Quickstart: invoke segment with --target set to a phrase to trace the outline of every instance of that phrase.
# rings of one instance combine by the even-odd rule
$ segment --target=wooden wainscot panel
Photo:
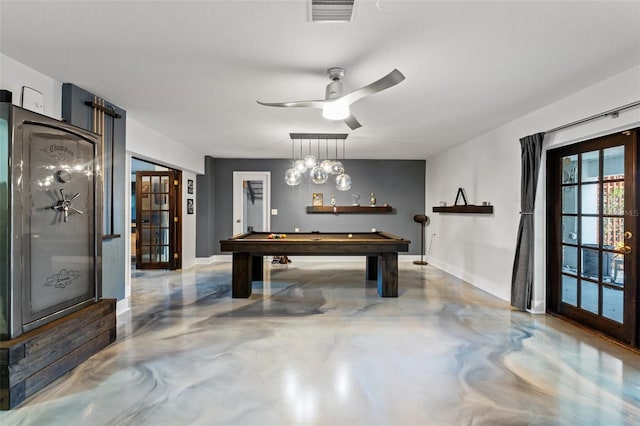
[[[92,305],[22,335],[15,339],[0,342],[0,409],[7,410],[15,407],[50,383],[114,341],[116,337],[116,299],[104,299]]]

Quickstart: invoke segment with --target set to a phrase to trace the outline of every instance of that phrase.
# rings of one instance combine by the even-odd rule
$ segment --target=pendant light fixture
[[[336,186],[340,191],[345,191],[351,188],[351,180],[350,176],[344,173],[345,140],[349,134],[312,134],[290,133],[292,144],[292,166],[285,173],[285,181],[288,185],[293,186],[299,185],[302,181],[306,172],[309,172],[310,180],[315,184],[323,184],[327,182],[329,175],[336,175]],[[329,159],[328,139],[335,139],[335,149],[336,155],[334,160]],[[338,161],[338,141],[341,138],[343,142],[343,162]],[[323,138],[325,142],[325,157],[323,161],[320,161],[320,143]],[[300,139],[300,148],[298,160],[295,157],[295,142],[296,138]],[[308,154],[303,157],[303,149],[302,145],[304,140],[308,140]],[[313,154],[312,138],[315,142],[315,149],[317,157]]]
[[[296,161],[295,160],[295,143],[292,138],[292,167],[288,169],[285,173],[285,180],[286,184],[292,186],[296,186],[300,184],[302,180],[302,174],[295,166]]]
[[[307,166],[305,161],[303,157],[302,156],[302,140],[300,140],[300,156],[294,163],[294,168],[300,172],[301,174],[306,172],[307,170]],[[292,142],[296,140],[292,138]]]
[[[336,177],[336,188],[341,191],[346,191],[351,189],[352,183],[351,177],[348,174],[344,173],[345,170],[343,166],[342,173]],[[343,163],[345,160],[345,142],[343,139]]]
[[[325,139],[325,156],[326,154],[325,160],[322,161],[320,165],[327,174],[328,175],[332,173],[333,161],[329,159],[328,150],[328,141],[329,140]]]
[[[312,182],[316,184],[324,184],[328,178],[328,174],[323,167],[319,164],[312,168],[310,175]],[[317,147],[318,159],[320,158],[319,147],[319,141],[318,139]]]

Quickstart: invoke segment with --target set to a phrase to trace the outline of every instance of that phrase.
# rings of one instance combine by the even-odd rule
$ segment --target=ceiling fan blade
[[[390,72],[390,73],[378,80],[368,85],[347,94],[342,97],[350,105],[364,97],[371,95],[394,86],[403,81],[405,77],[401,72],[396,69]]]
[[[260,105],[276,107],[304,107],[322,109],[325,102],[324,100],[311,100],[309,101],[297,101],[289,102],[271,103],[256,101]]]
[[[350,115],[343,121],[351,128],[349,129],[354,130],[362,126],[358,121],[353,115]]]

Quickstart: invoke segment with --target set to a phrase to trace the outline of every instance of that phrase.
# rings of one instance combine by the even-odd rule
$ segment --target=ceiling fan
[[[289,102],[270,103],[257,101],[261,105],[277,107],[304,107],[322,109],[324,118],[331,120],[342,120],[353,130],[362,126],[355,117],[350,113],[349,106],[359,100],[363,98],[394,86],[403,81],[405,77],[401,72],[395,69],[385,76],[378,80],[366,86],[362,87],[343,96],[343,80],[345,73],[344,68],[334,67],[327,70],[328,77],[331,81],[326,87],[325,96],[324,100],[297,101]]]

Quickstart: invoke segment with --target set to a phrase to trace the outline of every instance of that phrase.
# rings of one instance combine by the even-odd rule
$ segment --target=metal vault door
[[[96,207],[100,201],[95,199],[99,181],[94,160],[98,155],[96,141],[68,131],[41,124],[25,122],[22,126],[23,181],[22,186],[22,250],[24,262],[22,269],[23,277],[22,321],[26,329],[32,329],[43,323],[46,317],[73,307],[95,301],[97,285],[96,256],[97,251],[96,236],[99,221],[96,221]]]

